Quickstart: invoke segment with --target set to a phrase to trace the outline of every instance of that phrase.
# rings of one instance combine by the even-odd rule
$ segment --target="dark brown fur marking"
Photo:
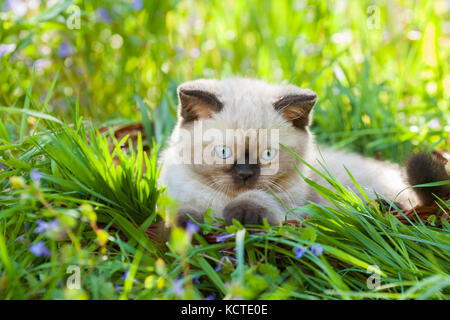
[[[416,185],[448,180],[450,180],[450,176],[446,172],[444,164],[436,156],[432,156],[424,153],[419,153],[410,157],[406,163],[406,169],[408,181],[411,185]],[[414,188],[423,205],[429,205],[433,204],[435,199],[434,195],[446,200],[446,197],[450,196],[450,184],[433,187],[422,187]]]
[[[200,119],[198,118],[208,117],[211,115],[211,111],[218,112],[222,110],[223,106],[222,102],[218,100],[214,94],[208,92],[197,90],[179,90],[179,99],[181,107],[180,114],[184,121],[184,122],[188,122]]]
[[[313,93],[309,94],[297,95],[290,95],[282,97],[277,101],[273,105],[276,111],[281,111],[286,119],[292,122],[294,126],[300,128],[304,128],[310,124],[310,113],[318,97]]]

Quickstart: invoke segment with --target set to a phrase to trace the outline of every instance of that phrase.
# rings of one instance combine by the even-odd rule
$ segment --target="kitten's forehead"
[[[282,126],[285,122],[282,116],[274,109],[273,104],[281,97],[288,94],[292,89],[300,89],[294,86],[288,86],[272,85],[260,80],[241,78],[231,78],[218,81],[216,92],[218,98],[223,102],[224,106],[223,110],[214,117],[230,128],[272,128]]]
[[[272,104],[280,98],[281,96],[286,95],[300,89],[298,87],[291,85],[276,85],[270,84],[261,80],[244,78],[229,78],[218,81],[218,89],[220,90],[221,98],[225,100],[224,103],[229,102],[234,102],[245,101],[252,102],[256,104],[261,103]]]

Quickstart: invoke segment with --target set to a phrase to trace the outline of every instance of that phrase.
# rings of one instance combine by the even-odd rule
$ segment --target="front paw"
[[[263,224],[263,219],[266,218],[269,220],[270,216],[270,212],[264,207],[255,202],[247,200],[240,200],[238,201],[234,201],[230,203],[225,207],[223,211],[223,215],[224,219],[227,224],[232,224],[232,220],[235,219],[242,224],[248,224],[259,225]]]
[[[203,223],[203,215],[199,212],[193,209],[183,208],[178,211],[177,216],[176,224],[180,227],[186,229],[187,224],[189,220],[196,219],[194,220],[200,223]]]

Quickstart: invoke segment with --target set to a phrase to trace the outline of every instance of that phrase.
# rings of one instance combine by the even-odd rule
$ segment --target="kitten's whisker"
[[[288,204],[287,206],[291,208],[291,207],[295,206],[295,202],[292,197],[291,193],[284,188],[280,185],[273,181],[269,180],[266,182],[269,184],[269,188],[271,186],[277,189],[278,191],[279,192],[274,192],[285,196],[287,198]]]

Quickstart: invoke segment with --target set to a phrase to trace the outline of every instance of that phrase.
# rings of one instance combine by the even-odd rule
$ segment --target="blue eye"
[[[274,160],[277,155],[277,150],[275,149],[266,149],[261,153],[260,158],[264,161],[268,162]]]
[[[214,149],[217,156],[222,159],[226,159],[232,156],[232,151],[229,147],[225,146],[216,146],[215,149]]]

